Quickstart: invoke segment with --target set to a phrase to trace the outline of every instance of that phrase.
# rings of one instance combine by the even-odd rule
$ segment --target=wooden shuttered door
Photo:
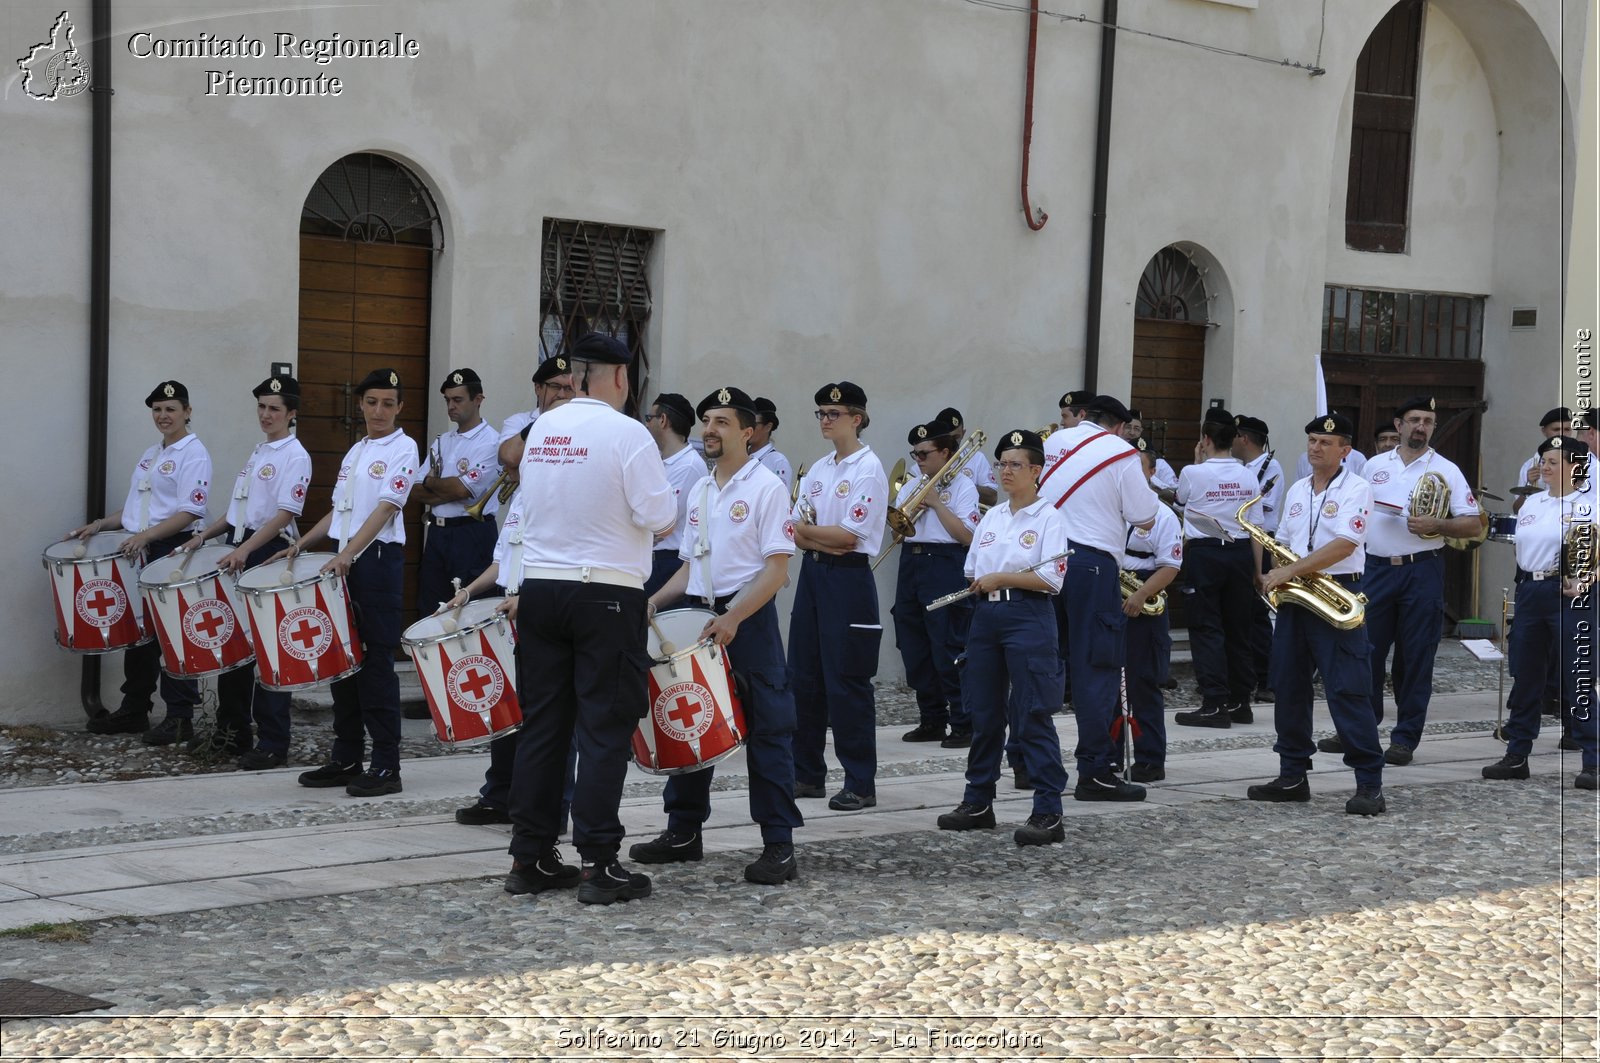
[[[1351,249],[1399,254],[1406,250],[1408,212],[1424,0],[1404,0],[1393,7],[1371,34],[1358,58],[1353,105],[1346,210],[1346,243]]]
[[[1177,471],[1191,462],[1204,407],[1202,396],[1206,325],[1191,322],[1139,319],[1135,321],[1132,396],[1130,406],[1140,412],[1145,437]]]

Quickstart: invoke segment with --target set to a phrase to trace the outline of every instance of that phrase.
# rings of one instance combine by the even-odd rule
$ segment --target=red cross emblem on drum
[[[715,710],[713,696],[707,688],[695,682],[685,682],[672,685],[662,690],[654,702],[652,713],[662,733],[675,741],[690,742],[704,736],[712,724]]]
[[[87,623],[97,628],[109,628],[116,624],[123,616],[127,608],[127,597],[122,587],[114,581],[103,579],[92,579],[84,582],[75,595],[75,609],[79,617]]]
[[[330,618],[325,612],[313,606],[303,606],[288,612],[278,626],[279,645],[291,656],[302,661],[316,660],[327,650],[332,640],[333,626]]]
[[[447,695],[454,704],[463,709],[478,713],[488,713],[499,703],[505,688],[505,675],[499,664],[491,658],[480,655],[472,655],[461,658],[453,665],[446,678]]]
[[[186,637],[190,642],[205,649],[214,650],[226,644],[234,633],[234,621],[231,609],[216,599],[203,599],[190,606],[183,615],[181,623]]]

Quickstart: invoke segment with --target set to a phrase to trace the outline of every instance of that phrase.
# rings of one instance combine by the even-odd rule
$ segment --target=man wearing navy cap
[[[700,452],[688,444],[696,414],[687,399],[678,393],[663,393],[658,395],[642,419],[658,449],[669,481],[674,489],[677,513],[674,527],[671,533],[656,543],[652,555],[652,571],[644,587],[648,596],[659,589],[680,568],[679,553],[685,528],[684,519],[689,499],[688,490],[705,476],[706,466]]]
[[[565,354],[556,354],[544,359],[538,366],[532,377],[535,395],[535,403],[533,409],[513,414],[503,422],[499,434],[499,449],[497,457],[501,466],[514,481],[523,450],[522,443],[526,438],[529,426],[542,414],[573,397],[574,393],[570,361]]]
[[[779,477],[788,491],[793,485],[793,472],[786,457],[775,448],[772,438],[780,423],[776,406],[772,400],[764,397],[756,397],[753,401],[755,413],[755,422],[750,444],[750,456]]]
[[[1282,467],[1268,447],[1270,427],[1260,418],[1241,414],[1235,418],[1237,432],[1232,449],[1233,454],[1245,467],[1246,472],[1254,477],[1262,497],[1246,514],[1246,518],[1269,533],[1275,533],[1281,518],[1282,502],[1289,486]],[[1255,701],[1271,702],[1273,696],[1267,682],[1272,630],[1268,608],[1259,595],[1250,594],[1251,629],[1249,639],[1256,677]]]

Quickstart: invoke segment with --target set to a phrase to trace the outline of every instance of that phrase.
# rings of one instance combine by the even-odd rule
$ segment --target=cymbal
[[[1510,494],[1519,497],[1524,497],[1533,495],[1545,490],[1541,487],[1526,485],[1519,485],[1510,489]]]
[[[1477,494],[1481,497],[1496,501],[1506,501],[1503,497],[1493,493],[1481,487],[1477,490]]]

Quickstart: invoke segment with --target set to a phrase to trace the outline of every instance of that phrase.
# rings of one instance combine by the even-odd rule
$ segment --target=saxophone
[[[1119,570],[1119,578],[1122,601],[1126,602],[1141,586],[1143,581],[1137,573],[1127,570]],[[1167,601],[1167,592],[1163,590],[1144,602],[1140,611],[1142,616],[1152,617],[1163,615]]]
[[[1351,630],[1364,624],[1365,595],[1351,592],[1330,577],[1320,574],[1295,577],[1264,595],[1268,604],[1277,610],[1284,601],[1306,608],[1338,630]],[[1240,507],[1236,515],[1237,522],[1271,557],[1274,568],[1296,563],[1300,558],[1261,527],[1248,521],[1244,515],[1262,496],[1258,495]]]

